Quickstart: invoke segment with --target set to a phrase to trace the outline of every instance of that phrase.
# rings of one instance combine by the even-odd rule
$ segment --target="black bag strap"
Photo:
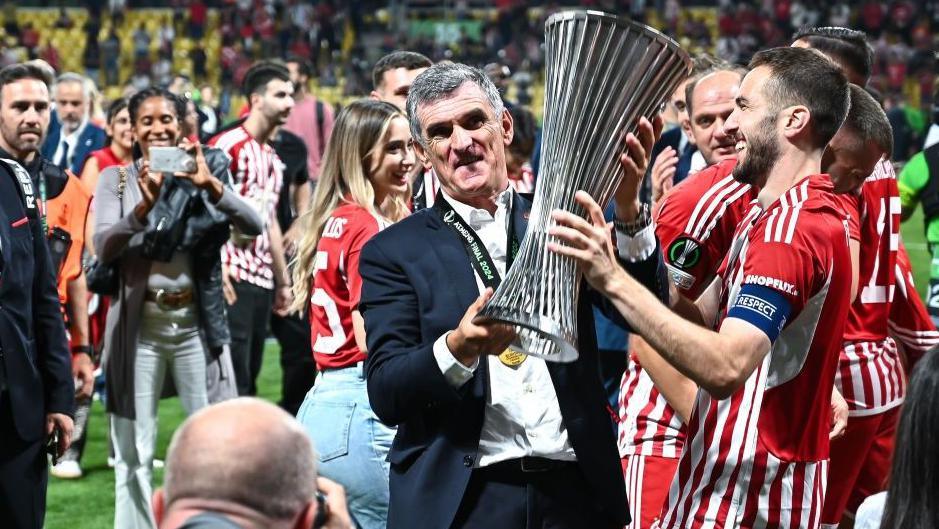
[[[317,130],[319,142],[319,154],[321,158],[324,153],[325,149],[325,135],[324,131],[325,111],[323,102],[317,99],[316,104],[316,112]]]

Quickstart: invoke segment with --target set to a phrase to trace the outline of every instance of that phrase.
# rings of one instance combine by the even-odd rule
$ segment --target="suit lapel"
[[[443,275],[449,279],[446,284],[450,285],[458,299],[461,307],[467,307],[475,301],[479,294],[474,273],[465,250],[458,237],[444,225],[433,208],[428,208],[426,212],[428,235],[432,247],[439,260],[439,269]],[[461,315],[466,309],[460,309]]]

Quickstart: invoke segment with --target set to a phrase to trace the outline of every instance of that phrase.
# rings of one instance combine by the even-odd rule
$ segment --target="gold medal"
[[[523,363],[527,359],[527,355],[510,349],[505,349],[499,356],[500,361],[505,365],[509,367],[516,367]]]

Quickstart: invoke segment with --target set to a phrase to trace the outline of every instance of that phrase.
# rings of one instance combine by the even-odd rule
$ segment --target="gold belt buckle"
[[[169,311],[174,310],[179,307],[171,306],[166,299],[169,294],[165,289],[158,289],[155,296],[155,302],[160,309],[164,311]]]

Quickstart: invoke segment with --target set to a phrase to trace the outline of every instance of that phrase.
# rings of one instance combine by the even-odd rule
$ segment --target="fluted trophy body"
[[[635,131],[640,116],[652,118],[677,86],[691,71],[691,59],[673,40],[650,28],[623,18],[595,11],[576,10],[559,12],[546,21],[546,84],[541,163],[527,233],[511,268],[491,299],[477,317],[515,324],[519,336],[511,349],[552,361],[569,362],[577,358],[577,305],[581,277],[574,260],[548,251],[550,215],[558,207],[585,217],[585,211],[574,202],[575,191],[585,190],[601,205],[609,202],[624,172],[619,157],[624,152],[626,134]]]

